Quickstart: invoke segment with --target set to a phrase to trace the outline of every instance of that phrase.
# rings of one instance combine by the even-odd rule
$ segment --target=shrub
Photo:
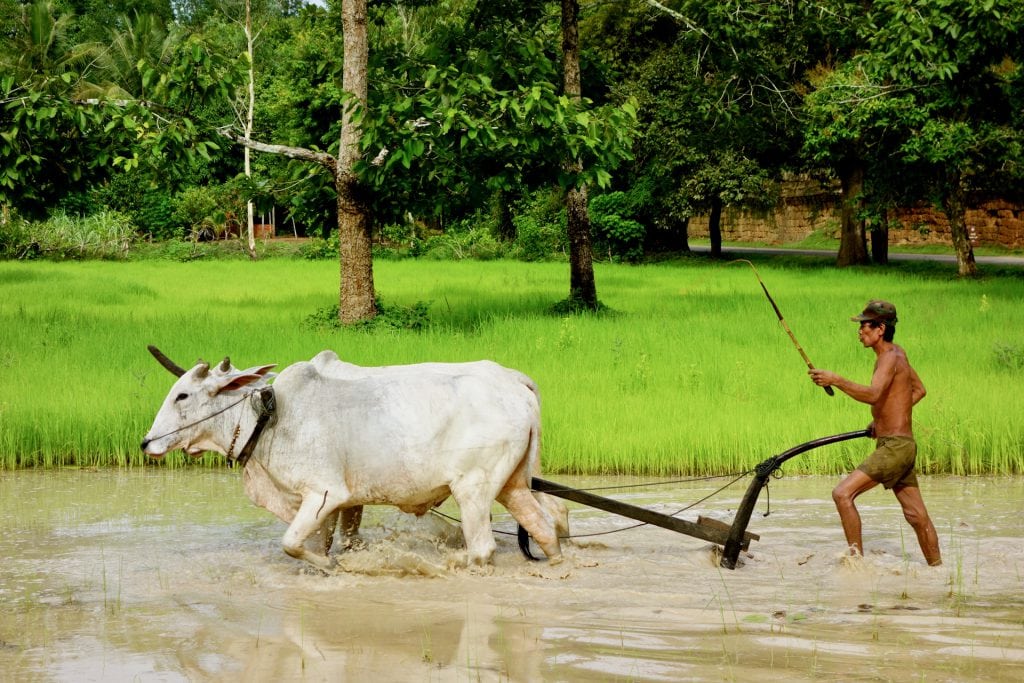
[[[518,204],[512,221],[516,230],[515,255],[522,260],[531,261],[547,260],[555,258],[563,258],[568,248],[568,242],[564,198],[560,190],[546,190],[534,194]]]
[[[425,258],[439,260],[462,260],[466,259],[485,260],[491,260],[502,257],[506,250],[505,246],[486,230],[478,228],[473,228],[463,232],[455,230],[430,238],[420,247],[421,255]]]
[[[337,258],[339,253],[339,240],[338,233],[335,229],[330,235],[328,239],[313,237],[300,247],[299,254],[302,258],[309,260],[323,260]]]
[[[640,261],[644,254],[644,241],[647,233],[644,225],[630,217],[632,210],[628,196],[622,192],[613,192],[595,197],[590,201],[589,207],[595,245],[595,253],[608,253],[613,260],[636,262]]]
[[[17,259],[32,258],[38,254],[38,249],[33,247],[29,225],[26,221],[18,217],[13,217],[5,222],[0,222],[0,258],[8,259],[12,258]]]
[[[240,226],[240,218],[245,212],[245,206],[240,197],[237,188],[230,184],[187,187],[176,197],[174,214],[176,221],[188,227],[191,239],[222,239],[239,232]]]
[[[39,256],[61,259],[104,258],[123,258],[127,256],[134,234],[134,226],[127,215],[112,211],[103,211],[89,216],[77,217],[61,212],[42,222],[12,221],[4,232],[2,251],[16,258],[32,258]]]
[[[532,216],[518,216],[513,219],[517,234],[515,243],[518,258],[527,261],[537,261],[550,259],[557,254],[565,252],[568,242],[564,227],[545,223]]]
[[[428,302],[418,302],[409,307],[396,306],[384,304],[378,297],[375,301],[378,313],[375,318],[355,323],[346,328],[369,331],[390,330],[392,331],[407,330],[419,331],[427,328],[430,322]],[[304,322],[305,327],[313,329],[340,329],[345,326],[339,320],[339,305],[334,305],[317,310],[306,318]]]
[[[93,189],[90,193],[90,212],[96,212],[105,208],[115,210],[130,216],[139,232],[154,239],[162,240],[185,236],[185,225],[175,216],[175,203],[170,191],[163,187],[155,187],[143,174],[136,172],[126,172],[113,175],[106,183]]]

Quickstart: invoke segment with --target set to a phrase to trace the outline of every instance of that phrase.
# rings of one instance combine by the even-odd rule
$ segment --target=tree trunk
[[[597,310],[598,304],[593,266],[593,257],[586,185],[580,184],[569,189],[566,197],[567,219],[567,229],[570,251],[570,304]],[[561,23],[563,43],[563,69],[564,73],[563,90],[565,96],[577,101],[581,98],[580,67],[579,63],[578,0],[561,0]],[[566,166],[569,171],[577,173],[583,169],[579,159],[567,159]]]
[[[254,120],[255,94],[254,77],[254,40],[252,27],[251,0],[246,0],[245,5],[244,30],[246,41],[246,48],[249,62],[248,67],[248,99],[246,111],[245,138],[251,138]],[[250,258],[255,260],[257,256],[254,229],[254,204],[251,199],[247,203],[247,244]],[[244,149],[244,171],[246,178],[251,178],[251,150],[247,145]]]
[[[888,249],[889,227],[887,210],[883,210],[880,217],[877,225],[872,226],[870,231],[871,243],[871,258],[874,263],[880,265],[888,265]]]
[[[957,171],[950,171],[945,195],[942,200],[943,208],[949,222],[952,240],[957,259],[958,273],[960,277],[973,277],[977,275],[977,267],[973,250],[969,237],[965,218],[966,196],[961,174]]]
[[[372,260],[371,223],[354,168],[359,155],[360,126],[356,114],[367,106],[367,77],[368,49],[366,0],[343,0],[342,11],[344,43],[343,91],[352,97],[343,106],[339,151],[335,181],[337,196],[341,282],[339,302],[339,318],[343,325],[375,317],[376,309]]]
[[[722,245],[721,218],[723,209],[723,205],[720,197],[716,196],[712,198],[708,225],[710,245],[710,254],[712,258],[721,258],[722,254]]]
[[[513,218],[511,203],[511,193],[504,190],[498,190],[495,195],[495,200],[497,204],[496,210],[498,211],[498,237],[502,240],[509,242],[515,241],[516,235],[516,230]]]
[[[864,168],[862,163],[857,162],[840,170],[841,194],[840,245],[837,257],[837,266],[863,265],[869,263],[863,221],[858,218],[863,193],[864,179]]]

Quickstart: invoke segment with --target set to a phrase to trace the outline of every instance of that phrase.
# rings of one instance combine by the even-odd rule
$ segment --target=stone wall
[[[783,185],[780,201],[774,208],[760,211],[744,211],[727,208],[722,213],[722,236],[725,241],[777,244],[800,241],[816,231],[838,239],[839,233],[838,191],[823,189],[816,181],[789,181]],[[1000,200],[975,201],[966,212],[966,221],[973,246],[1000,246],[1019,249],[1024,248],[1024,205]],[[942,211],[923,205],[918,207],[896,209],[890,213],[890,245],[952,244],[947,218]],[[689,222],[690,237],[703,238],[708,237],[708,216],[695,216]]]

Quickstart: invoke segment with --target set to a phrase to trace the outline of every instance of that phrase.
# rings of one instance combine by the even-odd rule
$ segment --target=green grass
[[[0,263],[0,469],[33,466],[141,465],[145,462],[138,445],[173,380],[144,350],[154,343],[183,365],[230,356],[239,367],[274,362],[283,367],[330,347],[351,362],[368,365],[490,358],[530,374],[542,388],[544,468],[549,473],[703,474],[742,471],[794,445],[820,436],[864,428],[870,418],[868,408],[842,395],[829,398],[809,381],[802,361],[778,323],[749,268],[695,259],[646,266],[597,265],[598,292],[612,313],[562,318],[547,313],[567,293],[568,266],[554,263],[378,261],[374,267],[379,293],[391,305],[430,302],[431,327],[423,332],[318,331],[302,325],[305,317],[336,302],[338,264],[290,259],[178,262]],[[1024,398],[1024,278],[1019,270],[984,269],[994,275],[978,281],[957,281],[950,265],[907,264],[888,269],[826,267],[821,259],[759,258],[757,268],[814,364],[867,383],[875,356],[860,346],[850,316],[872,297],[890,298],[899,306],[901,322],[896,340],[904,346],[930,392],[915,412],[920,467],[927,473],[1024,473]],[[871,446],[860,439],[806,453],[786,463],[786,472],[834,473],[853,467]]]

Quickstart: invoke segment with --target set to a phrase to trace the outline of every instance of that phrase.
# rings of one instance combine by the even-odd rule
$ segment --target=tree
[[[1006,187],[1008,176],[1020,177],[1024,131],[1020,129],[1021,65],[1024,61],[1024,5],[1014,0],[875,0],[866,29],[866,68],[875,81],[885,85],[887,95],[910,96],[914,104],[897,123],[903,140],[895,151],[902,183],[916,195],[939,205],[948,217],[960,276],[973,276],[978,272],[965,221],[966,200],[971,191]]]
[[[840,246],[836,262],[840,267],[868,262],[863,217],[868,213],[876,217],[873,233],[879,231],[879,239],[873,239],[872,252],[877,263],[885,262],[884,248],[880,243],[887,234],[882,226],[887,207],[901,198],[903,183],[891,162],[892,151],[899,148],[903,141],[901,130],[906,122],[918,113],[917,104],[909,90],[872,81],[863,64],[863,58],[854,58],[812,78],[813,89],[805,98],[803,110],[804,136],[802,149],[813,169],[829,169],[840,181]]]
[[[366,0],[342,0],[342,11],[344,42],[344,63],[343,88],[346,98],[343,103],[336,186],[338,193],[338,221],[342,278],[339,309],[340,320],[345,324],[374,317],[377,311],[373,278],[371,224],[356,167],[360,157],[361,120],[367,108],[367,75],[368,49]]]
[[[720,219],[725,206],[754,207],[770,203],[776,194],[771,180],[790,164],[796,144],[796,84],[809,59],[804,42],[793,40],[809,24],[799,8],[770,3],[756,4],[739,11],[734,3],[691,0],[672,10],[657,2],[647,2],[633,13],[608,14],[605,26],[620,26],[626,33],[609,48],[619,54],[626,74],[623,87],[643,101],[644,133],[639,140],[637,180],[658,189],[651,193],[675,226],[681,226],[692,213],[708,212],[713,256],[721,255]]]
[[[221,129],[223,135],[252,149],[320,165],[331,174],[336,194],[341,282],[339,297],[339,321],[346,324],[373,318],[377,313],[372,263],[371,223],[363,187],[355,168],[361,154],[362,122],[367,110],[367,66],[368,62],[367,9],[366,0],[342,0],[341,11],[344,44],[341,122],[337,157],[325,152],[308,148],[264,143],[237,135],[228,128]]]
[[[73,43],[67,37],[71,21],[70,14],[60,14],[50,0],[38,0],[20,8],[7,49],[0,53],[0,205],[19,209],[29,215],[41,215],[73,189],[87,186],[92,174],[106,174],[113,144],[103,126],[105,108],[102,103],[87,99],[96,89],[97,63],[103,49],[96,43]]]
[[[570,281],[569,306],[595,310],[599,307],[593,267],[593,255],[591,241],[591,229],[587,203],[587,185],[582,183],[575,183],[568,188],[566,195],[567,231],[570,249]],[[561,0],[561,19],[563,58],[563,93],[571,102],[580,103],[581,97],[578,13],[579,9],[577,0]],[[570,174],[579,175],[582,170],[582,164],[578,157],[569,156],[564,163]]]

